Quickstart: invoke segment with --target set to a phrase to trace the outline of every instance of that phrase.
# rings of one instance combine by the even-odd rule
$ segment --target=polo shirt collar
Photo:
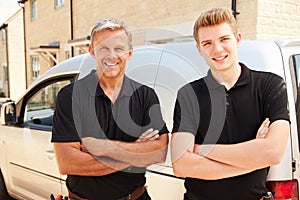
[[[241,74],[236,83],[233,87],[235,87],[248,84],[250,81],[250,71],[243,63],[239,63],[241,67]],[[212,75],[211,70],[209,70],[206,77],[204,77],[205,82],[206,84],[209,89],[216,89],[220,87],[224,87],[224,86],[220,84],[216,81]]]
[[[90,76],[86,78],[88,78],[88,83],[87,88],[90,95],[91,96],[101,96],[105,95],[104,91],[103,90],[100,86],[98,81],[98,77],[96,75],[96,70],[92,70],[90,74],[87,76]],[[119,97],[124,96],[131,96],[135,89],[133,84],[131,84],[131,82],[129,78],[125,75],[124,76],[124,77],[121,90],[119,96]]]

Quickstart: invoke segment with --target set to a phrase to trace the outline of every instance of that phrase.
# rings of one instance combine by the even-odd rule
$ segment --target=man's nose
[[[118,56],[118,54],[115,50],[111,49],[107,52],[107,56],[113,58],[119,57]]]
[[[213,45],[213,50],[216,51],[222,51],[223,49],[223,48],[222,44],[218,42],[214,42]]]

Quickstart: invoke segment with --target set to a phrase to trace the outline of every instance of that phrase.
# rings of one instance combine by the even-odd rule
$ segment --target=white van
[[[35,81],[18,101],[5,103],[1,109],[0,144],[0,199],[5,200],[10,198],[40,200],[49,199],[50,194],[67,196],[67,190],[65,186],[66,177],[59,174],[52,145],[50,141],[51,137],[52,119],[55,106],[56,95],[62,87],[85,76],[97,66],[90,54],[84,54],[65,61],[52,68]],[[244,40],[239,50],[239,61],[254,69],[273,72],[281,76],[286,80],[291,123],[290,137],[283,160],[279,165],[271,167],[268,178],[267,186],[273,191],[276,199],[299,199],[298,179],[300,178],[300,164],[298,128],[300,124],[299,114],[300,110],[300,40],[286,41],[264,41]],[[202,77],[206,75],[208,67],[197,51],[194,42],[186,42],[136,47],[132,58],[128,64],[126,73],[130,77],[155,89],[160,99],[164,118],[170,131],[172,128],[172,117],[175,98],[178,89],[188,82]],[[182,200],[185,190],[183,184],[184,180],[173,175],[170,159],[169,155],[165,163],[149,166],[147,172],[147,185],[153,200]]]

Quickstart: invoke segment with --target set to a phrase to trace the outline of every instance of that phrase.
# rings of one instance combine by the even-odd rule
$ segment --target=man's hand
[[[263,122],[259,128],[257,132],[256,139],[265,139],[268,133],[269,129],[270,122],[269,119],[270,118],[266,118]]]
[[[102,152],[104,148],[105,150],[105,140],[101,139],[97,139],[93,137],[84,137],[86,138],[82,138],[82,142],[80,146],[81,150],[81,151],[92,154],[93,155],[97,156],[101,156],[101,150]]]
[[[266,118],[262,123],[258,130],[256,135],[256,139],[265,139],[268,133],[269,129],[269,127],[270,123],[269,118]],[[202,156],[206,156],[201,154],[204,154],[202,151],[201,153],[201,148],[203,148],[203,146],[204,145],[195,144],[194,147],[193,153],[195,153]],[[205,154],[206,154],[210,152],[211,148],[213,148],[213,146],[211,145],[206,145],[204,148],[207,148],[205,149]]]
[[[151,140],[155,140],[159,138],[159,133],[158,135],[159,131],[157,130],[153,130],[152,128],[150,129],[149,129],[142,134],[135,142],[142,142]]]

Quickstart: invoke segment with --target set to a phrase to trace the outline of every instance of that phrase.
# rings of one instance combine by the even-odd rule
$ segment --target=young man
[[[289,133],[289,116],[287,108],[287,96],[284,79],[272,73],[253,71],[243,64],[238,62],[238,48],[241,42],[241,34],[236,31],[236,22],[230,9],[215,8],[202,13],[195,23],[194,30],[194,36],[197,43],[197,49],[210,68],[207,76],[188,84],[179,90],[174,112],[174,121],[171,148],[173,166],[175,175],[186,178],[185,185],[187,191],[183,198],[187,200],[202,199],[216,200],[220,199],[241,200],[260,200],[266,193],[265,184],[269,166],[278,164],[283,156]]]
[[[90,54],[96,59],[97,69],[82,79],[63,88],[58,94],[52,134],[52,139],[60,172],[68,175],[67,184],[70,199],[107,200],[128,199],[151,200],[145,188],[145,167],[165,160],[168,141],[168,131],[161,115],[158,97],[153,89],[138,83],[128,78],[125,74],[126,63],[132,56],[132,49],[131,36],[124,23],[115,19],[103,19],[98,21],[91,33],[91,44],[89,48]]]

